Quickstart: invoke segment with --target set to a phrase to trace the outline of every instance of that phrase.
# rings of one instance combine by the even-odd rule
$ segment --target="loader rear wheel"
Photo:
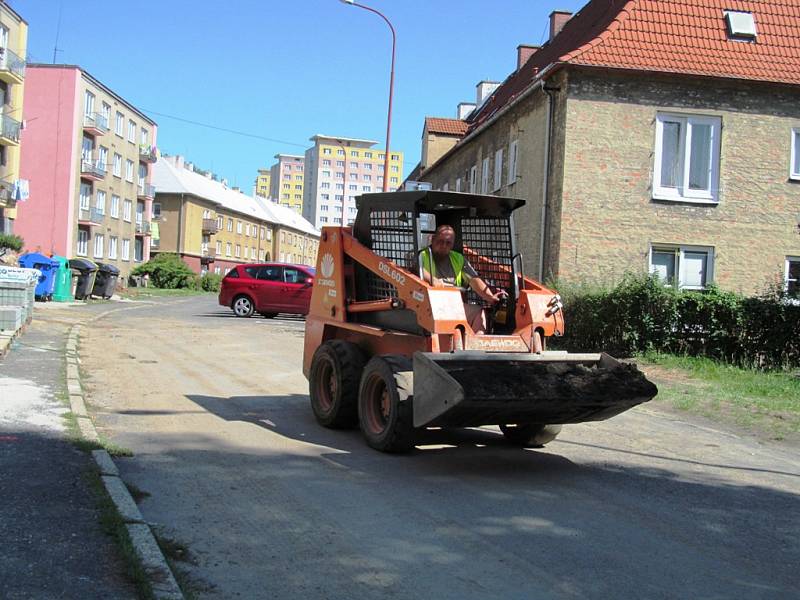
[[[543,446],[555,439],[562,429],[562,425],[528,424],[519,424],[517,425],[500,425],[500,429],[508,442],[514,445],[521,446]]]
[[[310,370],[309,383],[309,392],[312,408],[316,419],[321,425],[331,428],[345,428],[354,427],[358,421],[358,399],[359,383],[365,360],[364,355],[356,344],[340,340],[330,340],[321,345],[314,354]]]
[[[413,422],[413,385],[411,375],[413,368],[410,360],[402,356],[378,356],[371,359],[364,369],[359,390],[358,409],[360,427],[368,445],[383,452],[408,452],[413,446],[414,435]]]

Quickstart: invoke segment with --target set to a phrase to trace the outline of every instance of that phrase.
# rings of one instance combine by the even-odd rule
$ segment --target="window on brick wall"
[[[713,281],[713,269],[714,255],[712,247],[672,245],[666,244],[664,245],[653,245],[650,252],[649,271],[656,275],[667,285],[682,289],[703,290]]]
[[[514,140],[509,145],[508,163],[507,180],[507,184],[511,185],[515,183],[517,178],[518,152],[518,141]]]
[[[785,265],[785,287],[786,291],[790,296],[798,298],[800,297],[800,256],[791,256],[786,258]]]
[[[791,162],[790,177],[796,180],[800,180],[800,127],[792,129],[791,142]]]
[[[488,194],[489,190],[489,181],[490,159],[491,158],[487,157],[482,160],[481,183],[481,194]]]
[[[495,152],[494,168],[493,181],[493,191],[499,190],[502,185],[502,179],[503,151],[502,147]]]
[[[477,166],[471,166],[469,173],[469,193],[476,193],[477,187]]]
[[[653,197],[657,199],[699,202],[718,202],[719,198],[718,190],[719,172],[721,118],[711,117],[668,114],[658,114],[656,121],[656,139],[653,187]]]

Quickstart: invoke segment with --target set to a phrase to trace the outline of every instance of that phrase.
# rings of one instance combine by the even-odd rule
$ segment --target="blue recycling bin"
[[[42,272],[35,290],[35,296],[37,300],[47,301],[52,299],[53,294],[56,281],[56,274],[60,265],[58,261],[39,253],[28,253],[19,257],[19,263],[21,267],[37,269]]]

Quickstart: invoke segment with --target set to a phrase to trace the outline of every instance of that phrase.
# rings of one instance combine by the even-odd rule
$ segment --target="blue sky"
[[[169,154],[182,154],[202,168],[210,169],[249,192],[259,167],[269,167],[278,152],[302,154],[315,133],[372,139],[382,148],[385,138],[391,41],[388,27],[378,16],[335,0],[230,0],[226,2],[197,0],[9,0],[10,5],[29,23],[29,61],[51,63],[58,29],[58,63],[78,64],[159,123],[159,148]],[[515,67],[517,44],[541,44],[547,39],[548,16],[553,9],[577,11],[586,0],[462,0],[458,2],[414,0],[363,0],[389,17],[398,33],[391,146],[406,153],[405,175],[418,163],[424,116],[454,117],[457,102],[475,100],[475,84],[482,79],[502,81]],[[275,141],[247,137],[181,122],[166,115],[248,133]]]

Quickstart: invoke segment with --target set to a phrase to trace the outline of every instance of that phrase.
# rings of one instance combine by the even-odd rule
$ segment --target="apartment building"
[[[320,135],[309,138],[315,144],[305,152],[306,184],[303,201],[303,216],[317,228],[327,225],[350,224],[355,218],[356,212],[355,197],[363,194],[383,191],[385,152],[374,148],[376,141]],[[390,151],[389,174],[389,190],[394,191],[398,189],[402,180],[403,164],[403,152]]]
[[[25,149],[21,163],[21,176],[30,181],[30,197],[18,210],[15,231],[25,239],[26,250],[57,254],[68,257],[83,257],[117,266],[124,278],[138,264],[149,259],[152,236],[151,224],[154,189],[151,183],[151,166],[156,160],[157,124],[139,110],[82,68],[72,65],[29,64],[27,69],[24,108],[27,125],[23,135]]]
[[[161,157],[154,167],[153,180],[157,190],[154,206],[154,225],[159,231],[158,246],[152,251],[176,253],[197,273],[210,272],[224,274],[237,264],[277,260],[312,265],[316,262],[319,233],[292,209],[279,206],[258,196],[249,196],[215,179],[211,173],[201,172],[180,156]]]
[[[287,154],[276,154],[274,158],[278,161],[270,168],[270,192],[268,196],[272,201],[282,206],[295,210],[298,214],[302,214],[304,182],[305,175],[304,158],[300,156]]]
[[[254,185],[254,190],[253,195],[265,198],[269,198],[270,190],[271,174],[270,169],[259,169]]]
[[[28,182],[20,178],[20,133],[23,114],[23,103],[27,45],[27,22],[3,1],[0,6],[0,233],[14,233],[17,200],[27,200]]]
[[[800,278],[800,187],[800,24],[796,0],[730,3],[725,0],[664,1],[626,0],[592,0],[574,15],[560,11],[550,14],[550,39],[540,47],[517,46],[517,68],[461,122],[432,124],[460,139],[430,148],[416,178],[439,188],[521,198],[528,202],[516,215],[516,234],[530,272],[544,279],[611,282],[628,272],[652,272],[676,288],[702,290],[713,284],[751,295],[782,281],[788,291],[797,291]]]

